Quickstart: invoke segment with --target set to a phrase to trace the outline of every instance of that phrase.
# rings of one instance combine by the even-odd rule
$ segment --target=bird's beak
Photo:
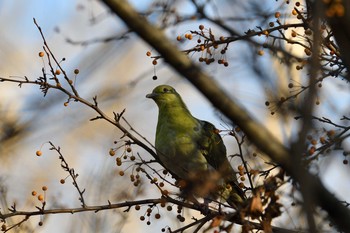
[[[152,99],[158,95],[155,93],[149,93],[151,94],[147,94],[146,97],[147,98],[151,98]]]

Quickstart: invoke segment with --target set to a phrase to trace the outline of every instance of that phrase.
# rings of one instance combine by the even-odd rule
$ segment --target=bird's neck
[[[196,124],[195,119],[191,114],[184,103],[181,104],[167,105],[165,105],[159,106],[159,109],[158,124],[162,125],[167,124],[175,124],[175,125],[179,124],[184,126],[187,125],[192,125]]]

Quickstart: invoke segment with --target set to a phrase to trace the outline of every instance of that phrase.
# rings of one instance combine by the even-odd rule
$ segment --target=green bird
[[[230,204],[236,206],[243,202],[245,198],[244,192],[239,188],[236,176],[236,174],[226,156],[226,148],[219,133],[213,124],[193,117],[180,96],[173,87],[166,85],[161,85],[154,88],[152,92],[145,97],[153,99],[158,106],[159,110],[155,144],[157,155],[167,170],[179,179],[185,188],[184,189],[196,196],[205,197],[213,197],[221,196]]]

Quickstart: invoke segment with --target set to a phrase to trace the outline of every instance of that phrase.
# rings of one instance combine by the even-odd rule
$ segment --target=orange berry
[[[36,150],[36,155],[39,156],[43,155],[42,154],[42,153],[39,149],[37,152]]]
[[[147,51],[146,54],[146,56],[151,56],[151,52],[149,51]]]
[[[334,136],[335,135],[335,131],[334,130],[330,130],[327,132],[327,136],[330,137]]]
[[[45,191],[47,191],[48,187],[47,189],[47,186],[42,186],[42,190]]]
[[[177,36],[177,41],[181,41],[182,37],[181,39],[181,36]]]
[[[32,196],[36,196],[37,194],[37,192],[36,191],[32,191],[31,195],[32,193]]]
[[[279,18],[281,15],[281,13],[279,12],[275,12],[275,18]]]
[[[153,60],[152,63],[153,65],[157,65],[157,60]]]
[[[307,56],[311,56],[312,53],[310,49],[306,48],[305,47],[304,51]]]
[[[73,80],[69,79],[68,82],[71,86],[73,84]]]
[[[44,199],[44,197],[41,193],[39,196],[38,194],[38,199],[39,201],[43,201]]]
[[[65,179],[60,179],[60,183],[63,184],[65,183]]]
[[[264,55],[264,51],[262,50],[258,50],[257,54],[260,56],[263,56]]]
[[[297,15],[298,14],[296,10],[294,9],[293,8],[292,13],[293,15]]]
[[[57,69],[55,72],[56,75],[60,75],[61,73],[61,71]]]
[[[316,149],[313,145],[309,150],[308,153],[309,151],[309,155],[311,155],[315,153]]]
[[[45,55],[44,52],[40,51],[42,52],[39,52],[38,56],[39,54],[39,57],[43,57]]]
[[[64,106],[67,107],[68,106],[68,102],[64,102]]]
[[[112,156],[116,155],[115,154],[115,150],[111,149],[109,151],[109,155]]]
[[[131,147],[127,147],[126,151],[129,153],[133,150],[132,149]]]

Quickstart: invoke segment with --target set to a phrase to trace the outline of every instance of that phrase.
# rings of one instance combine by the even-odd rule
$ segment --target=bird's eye
[[[164,92],[168,92],[171,91],[167,88],[164,88],[163,90]]]

